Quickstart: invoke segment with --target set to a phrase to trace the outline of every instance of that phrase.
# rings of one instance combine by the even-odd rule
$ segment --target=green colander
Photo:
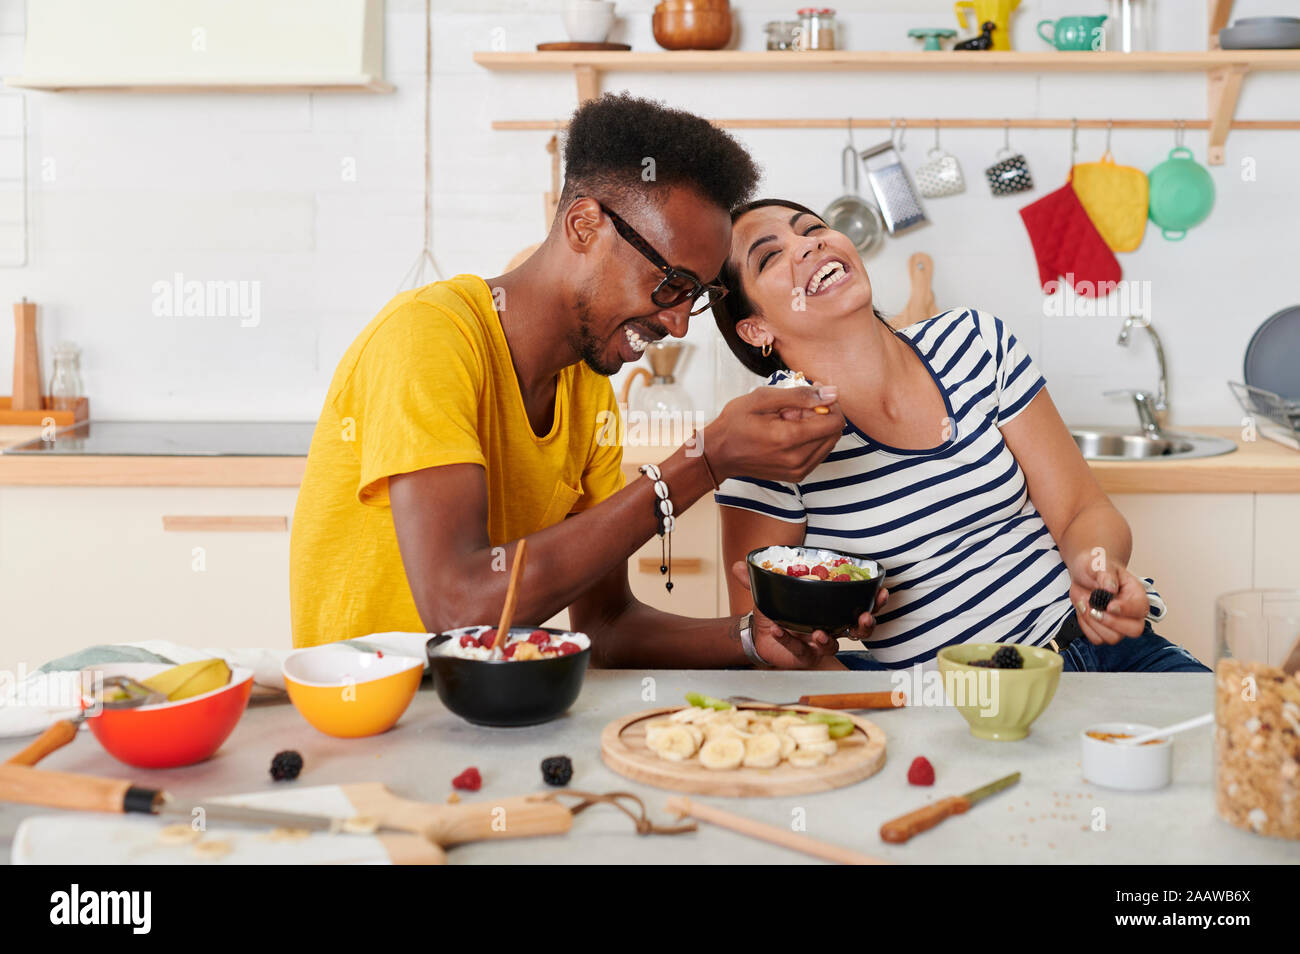
[[[1149,218],[1159,228],[1166,239],[1172,241],[1181,240],[1189,229],[1203,222],[1210,213],[1215,197],[1215,188],[1210,172],[1194,160],[1192,150],[1179,145],[1170,151],[1168,158],[1149,172]]]

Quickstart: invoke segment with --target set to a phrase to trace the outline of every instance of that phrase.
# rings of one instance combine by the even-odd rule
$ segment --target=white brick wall
[[[386,76],[399,87],[395,95],[227,95],[29,94],[30,262],[25,268],[0,268],[0,301],[26,296],[41,303],[44,354],[65,337],[83,346],[83,372],[97,417],[313,419],[340,353],[388,298],[418,253],[421,241],[423,6],[422,0],[389,0],[386,18]],[[1127,278],[1152,281],[1156,322],[1165,338],[1177,422],[1231,424],[1240,417],[1224,382],[1239,375],[1244,344],[1262,319],[1299,298],[1293,279],[1300,192],[1295,176],[1300,134],[1233,133],[1225,166],[1212,168],[1219,198],[1210,220],[1177,244],[1150,233],[1139,251],[1119,257]],[[550,177],[545,133],[493,133],[493,118],[562,118],[576,105],[569,75],[489,73],[471,62],[500,27],[510,50],[562,37],[561,0],[435,0],[435,253],[444,273],[498,274],[514,252],[542,237],[541,195]],[[1101,389],[1152,383],[1155,362],[1144,341],[1127,351],[1114,346],[1119,320],[1044,317],[1030,246],[1016,209],[1065,180],[1068,133],[1013,131],[1012,145],[1027,154],[1039,190],[1025,197],[991,199],[981,173],[1001,144],[1000,131],[945,132],[943,142],[962,162],[969,190],[959,197],[926,202],[934,224],[888,244],[867,263],[881,308],[897,311],[907,298],[906,260],[914,250],[934,255],[939,305],[971,304],[1003,316],[1042,365],[1057,402],[1072,421],[1128,423],[1132,409],[1100,397]],[[1205,84],[1197,75],[1023,76],[905,75],[712,76],[615,74],[606,88],[625,87],[715,116],[1203,116]],[[763,191],[822,207],[839,193],[840,132],[747,131],[739,134],[767,171]],[[235,318],[179,319],[153,316],[151,286],[177,272],[198,280],[258,280],[261,284],[261,322],[243,329]],[[841,0],[837,5],[853,48],[906,48],[908,27],[952,22],[949,0]],[[700,407],[713,410],[716,331],[704,315],[690,333],[683,379]],[[1248,77],[1239,114],[1244,118],[1295,117],[1295,73]],[[1156,0],[1164,48],[1204,47],[1204,3]],[[1169,132],[1121,131],[1113,138],[1117,160],[1149,170],[1173,145]],[[20,73],[23,19],[19,0],[0,2],[0,76]],[[1047,49],[1033,33],[1037,19],[1082,11],[1078,0],[1041,0],[1015,18],[1015,42],[1022,49]],[[742,17],[741,46],[759,49],[764,21],[789,15],[797,3],[732,2]],[[650,0],[619,3],[619,38],[650,50]],[[915,165],[930,146],[929,131],[907,134],[905,159]],[[1238,0],[1237,17],[1277,12],[1270,0]],[[1101,154],[1102,132],[1080,133],[1081,160]],[[10,375],[10,334],[0,332],[0,382]],[[1241,181],[1244,157],[1256,160],[1257,181]],[[1188,142],[1204,162],[1205,134],[1189,133]],[[859,130],[860,147],[876,136]],[[11,163],[0,155],[0,178]]]

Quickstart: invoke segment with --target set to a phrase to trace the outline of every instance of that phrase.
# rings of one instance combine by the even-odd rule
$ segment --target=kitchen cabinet
[[[1300,589],[1300,494],[1258,494],[1255,498],[1254,586],[1261,588],[1277,588]]]
[[[628,565],[629,582],[634,596],[643,603],[673,614],[695,618],[708,618],[728,614],[725,582],[722,572],[719,509],[709,494],[695,503],[678,519],[672,537],[673,589],[670,594],[665,587],[666,577],[658,571],[661,564],[661,541],[656,535],[633,554]],[[549,626],[568,628],[568,613],[566,609],[545,623]],[[640,476],[634,464],[624,464],[625,479],[630,482]]]
[[[30,668],[91,644],[161,639],[196,647],[287,647],[291,644],[288,590],[289,527],[298,490],[280,487],[76,487],[0,486],[0,670],[12,670],[20,661]]]
[[[1181,644],[1209,666],[1215,657],[1215,603],[1218,596],[1232,590],[1255,588],[1300,588],[1300,547],[1295,546],[1300,524],[1300,494],[1252,493],[1152,493],[1144,494],[1111,494],[1111,499],[1130,523],[1135,544],[1129,567],[1140,576],[1152,577],[1170,612],[1157,631],[1170,640]]]

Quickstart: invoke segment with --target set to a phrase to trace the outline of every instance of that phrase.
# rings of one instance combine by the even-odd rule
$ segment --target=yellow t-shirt
[[[290,589],[294,646],[308,646],[384,631],[424,632],[405,574],[388,497],[388,477],[442,465],[469,463],[485,467],[489,501],[488,536],[494,547],[534,533],[602,501],[622,487],[621,446],[607,436],[618,436],[617,407],[610,381],[581,363],[564,368],[558,376],[551,432],[538,438],[529,422],[490,289],[476,276],[462,275],[398,295],[375,317],[345,353],[335,373],[312,440],[295,511],[291,537]]]

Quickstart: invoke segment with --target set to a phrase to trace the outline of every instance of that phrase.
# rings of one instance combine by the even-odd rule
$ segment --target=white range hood
[[[5,79],[10,87],[45,90],[233,91],[336,90],[387,92],[394,88],[383,80],[384,0],[27,0],[26,36],[23,75]]]

